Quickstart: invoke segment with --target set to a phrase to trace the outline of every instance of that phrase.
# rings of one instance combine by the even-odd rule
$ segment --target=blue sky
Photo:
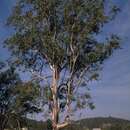
[[[81,118],[85,117],[104,116],[113,116],[128,119],[130,120],[130,42],[129,44],[130,38],[130,1],[128,0],[122,1],[124,0],[114,0],[120,7],[122,11],[119,13],[115,20],[104,27],[103,30],[100,35],[99,38],[103,38],[107,35],[114,33],[117,33],[122,39],[122,49],[116,51],[111,58],[104,63],[104,67],[100,74],[100,79],[99,81],[90,83],[91,92],[94,102],[96,106],[96,109],[92,111],[90,110],[84,110],[80,111],[82,112]],[[5,26],[4,25],[6,19],[9,15],[11,13],[11,9],[14,4],[15,4],[15,0],[0,0],[0,60],[4,60],[8,58],[10,54],[7,49],[3,49],[2,46],[2,42],[7,36],[11,34],[12,30],[10,30]],[[78,117],[80,112],[78,112],[77,114],[76,112],[76,117]],[[22,75],[23,80],[25,76]]]

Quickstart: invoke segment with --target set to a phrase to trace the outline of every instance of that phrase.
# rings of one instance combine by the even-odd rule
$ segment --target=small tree
[[[23,117],[28,113],[39,112],[39,110],[36,104],[36,100],[38,97],[38,87],[33,83],[24,83],[20,80],[19,76],[12,67],[7,69],[6,69],[1,66],[5,65],[2,63],[0,68],[0,130],[3,130],[8,127],[13,127],[14,125],[18,127],[20,127],[20,121],[22,121],[22,117]]]
[[[45,81],[43,86],[44,90],[44,104],[48,104],[48,109],[51,114],[51,118],[53,125],[53,130],[61,128],[67,125],[71,115],[70,114],[73,110],[77,110],[77,108],[85,108],[87,104],[90,108],[94,108],[93,104],[90,99],[90,95],[88,93],[88,87],[84,87],[82,91],[78,91],[79,87],[84,86],[91,80],[97,80],[98,74],[98,70],[100,70],[102,62],[106,59],[112,54],[113,50],[119,47],[119,38],[113,34],[107,41],[103,42],[98,41],[95,36],[99,34],[103,25],[113,19],[114,15],[119,9],[115,6],[112,7],[112,9],[106,9],[107,3],[103,0],[19,0],[13,10],[12,15],[8,19],[7,24],[14,28],[15,32],[11,37],[6,40],[6,45],[11,49],[13,53],[16,57],[15,63],[20,65],[24,65],[34,76],[38,78]],[[59,122],[59,113],[64,111],[65,115],[63,124]]]

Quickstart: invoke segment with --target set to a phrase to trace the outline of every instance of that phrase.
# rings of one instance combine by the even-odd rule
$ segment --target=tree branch
[[[48,85],[49,83],[50,82],[46,79],[53,77],[51,76],[45,76],[41,75],[36,72],[32,70],[31,71],[32,75],[37,77],[38,78],[39,78],[46,81],[47,83]]]
[[[60,123],[56,125],[57,129],[63,128],[64,127],[68,125],[70,123],[68,122],[63,122],[65,123]]]
[[[78,88],[80,85],[82,81],[83,75],[84,77],[85,72],[89,70],[90,66],[89,66],[85,68],[81,73],[79,77],[79,79],[77,83],[78,84],[74,86],[77,86],[74,92],[75,94],[77,92]]]

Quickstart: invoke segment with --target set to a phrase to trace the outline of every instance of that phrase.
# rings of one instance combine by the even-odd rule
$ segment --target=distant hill
[[[101,128],[106,125],[118,126],[122,127],[123,126],[130,126],[130,121],[128,120],[122,119],[111,117],[97,117],[95,118],[88,118],[77,121],[72,121],[72,124],[63,129],[64,130],[87,130],[88,127],[89,129],[90,130],[93,128]],[[29,130],[47,130],[48,126],[47,128],[47,122],[44,122],[27,119],[24,119],[23,127],[24,126],[25,126],[29,128]],[[123,130],[121,129],[115,129],[118,130]],[[129,130],[130,130],[130,129],[126,129]],[[113,130],[115,130],[114,128]]]
[[[111,117],[97,117],[93,118],[88,118],[84,119],[74,122],[74,124],[71,124],[75,126],[73,127],[87,128],[91,129],[92,128],[101,128],[105,125],[112,125],[113,126],[118,125],[123,126],[130,125],[130,121],[128,120],[122,119]]]

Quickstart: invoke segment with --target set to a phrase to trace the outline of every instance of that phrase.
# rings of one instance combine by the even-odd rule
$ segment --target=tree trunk
[[[0,130],[4,130],[6,126],[7,120],[5,117],[6,116],[0,115]]]
[[[68,122],[59,123],[59,109],[60,111],[59,105],[59,101],[57,96],[58,84],[59,79],[60,75],[60,72],[59,72],[57,67],[53,67],[52,71],[53,69],[52,76],[52,83],[51,88],[53,99],[52,115],[52,124],[53,130],[58,130],[68,125]]]
[[[57,90],[58,86],[59,74],[57,67],[54,67],[53,70],[52,74],[53,76],[52,80],[52,84],[51,88],[53,97],[53,101],[52,116],[52,122],[53,130],[58,130],[57,126],[58,122],[59,110],[58,103]]]

